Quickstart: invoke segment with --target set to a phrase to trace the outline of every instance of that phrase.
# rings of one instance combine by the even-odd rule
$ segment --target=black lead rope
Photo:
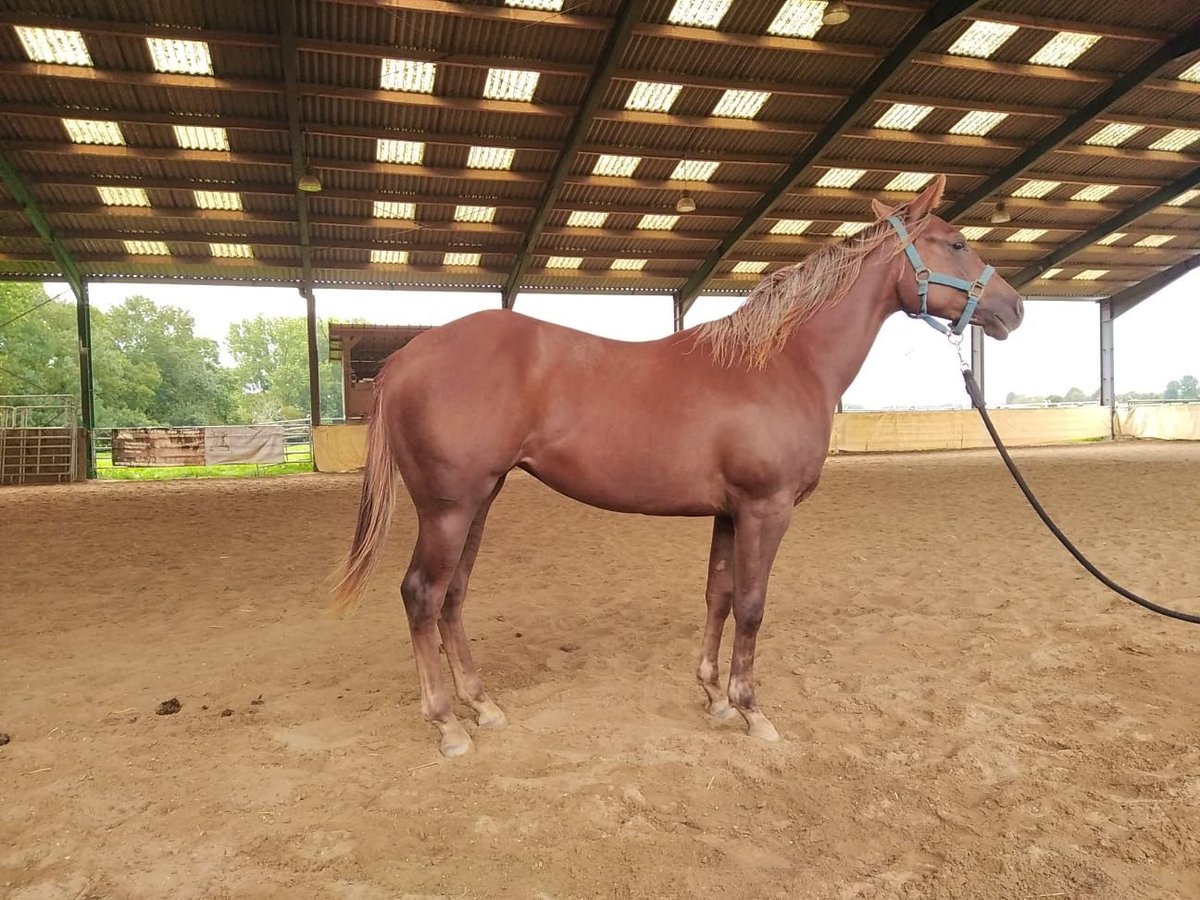
[[[1167,608],[1146,599],[1121,586],[1108,577],[1087,559],[1053,521],[1034,495],[1009,454],[990,419],[982,393],[969,366],[964,364],[962,370],[967,391],[975,408],[979,411],[985,426],[1006,466],[1029,503],[1050,531],[1074,558],[1091,574],[1107,587],[1121,596],[1155,613],[1189,623],[1200,624],[1200,615],[1190,614]]]

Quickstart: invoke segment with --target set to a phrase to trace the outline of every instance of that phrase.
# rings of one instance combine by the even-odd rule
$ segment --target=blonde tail
[[[354,606],[378,561],[378,554],[389,527],[393,511],[395,474],[396,470],[391,453],[386,424],[382,421],[380,397],[377,391],[375,407],[368,428],[365,469],[356,529],[350,551],[342,565],[340,577],[334,590],[335,597],[332,609],[334,613],[343,613]]]

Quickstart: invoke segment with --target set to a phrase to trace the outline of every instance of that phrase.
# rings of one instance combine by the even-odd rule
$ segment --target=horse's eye
[[[962,240],[956,240],[952,245],[952,249],[960,252],[966,250],[966,243]]]

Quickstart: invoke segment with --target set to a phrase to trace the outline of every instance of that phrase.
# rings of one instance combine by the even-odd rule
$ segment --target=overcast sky
[[[1099,386],[1098,311],[1096,303],[1081,301],[1027,303],[1026,323],[1005,342],[987,341],[986,389],[989,403],[1000,403],[1010,391],[1025,394],[1063,393],[1075,386],[1090,394]],[[1115,329],[1117,391],[1161,391],[1168,381],[1189,373],[1200,376],[1200,269],[1180,279],[1118,320]],[[846,394],[846,403],[872,408],[966,405],[955,357],[945,339],[923,323],[898,315],[888,320],[860,375]],[[230,323],[256,315],[304,315],[304,303],[293,288],[97,283],[90,287],[93,305],[105,310],[133,294],[143,294],[156,302],[183,307],[194,316],[197,333],[223,342]],[[516,311],[597,334],[628,340],[651,340],[672,332],[671,298],[658,296],[524,294],[518,297]],[[317,290],[318,316],[335,320],[363,319],[376,324],[441,324],[477,310],[499,306],[497,293]],[[687,317],[688,326],[732,312],[741,299],[701,296]],[[66,290],[61,284],[46,284],[51,294]]]

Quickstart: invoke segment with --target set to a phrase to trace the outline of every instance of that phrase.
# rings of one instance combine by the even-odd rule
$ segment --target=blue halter
[[[930,271],[924,264],[902,221],[896,216],[890,216],[887,220],[896,232],[902,244],[916,276],[920,301],[919,313],[908,313],[909,317],[921,319],[943,334],[961,335],[966,328],[985,288],[995,270],[993,266],[987,264],[973,283],[958,277]],[[966,306],[955,324],[951,328],[928,313],[928,290],[931,283],[959,289],[967,295]]]

